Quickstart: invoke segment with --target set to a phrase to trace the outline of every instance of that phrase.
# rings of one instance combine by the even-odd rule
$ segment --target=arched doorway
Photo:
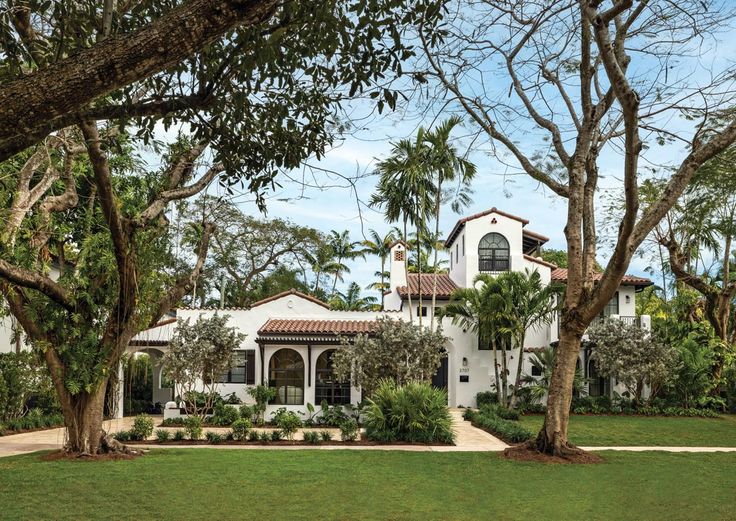
[[[324,402],[331,406],[334,405],[343,405],[351,403],[350,382],[341,382],[335,377],[333,365],[333,356],[336,350],[334,348],[321,352],[316,361],[315,372],[315,405],[319,406]]]
[[[274,398],[270,403],[276,405],[304,405],[305,369],[304,361],[301,355],[293,349],[287,348],[283,348],[276,351],[271,357],[269,364],[269,386],[276,389],[276,394]]]

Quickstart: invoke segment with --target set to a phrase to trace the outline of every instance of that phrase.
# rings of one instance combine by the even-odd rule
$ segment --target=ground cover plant
[[[619,519],[658,520],[731,519],[733,512],[733,491],[736,487],[736,454],[688,454],[603,452],[604,464],[579,466],[513,462],[489,453],[430,453],[367,451],[304,451],[155,449],[143,457],[125,461],[104,461],[92,464],[78,461],[41,461],[37,454],[1,459],[0,503],[6,519],[102,520],[137,519],[143,517],[162,520],[241,519],[299,520],[304,519],[488,520],[490,511],[496,519]],[[307,509],[304,501],[284,500],[284,476],[291,476],[288,487],[292,498],[310,498]],[[462,483],[461,493],[448,492],[447,483]],[[518,494],[520,483],[535,493]]]

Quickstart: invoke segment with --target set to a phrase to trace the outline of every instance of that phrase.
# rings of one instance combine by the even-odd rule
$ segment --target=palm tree
[[[540,376],[535,376],[528,374],[523,374],[521,379],[525,389],[529,394],[529,398],[532,403],[540,403],[544,398],[548,392],[554,363],[554,349],[550,347],[546,347],[534,353],[529,360],[532,367],[536,369]],[[587,394],[585,387],[585,380],[582,375],[580,368],[576,368],[573,384],[573,392],[579,395]]]
[[[356,248],[362,244],[357,241],[351,241],[349,235],[349,231],[338,232],[332,229],[328,239],[328,245],[332,251],[335,269],[334,274],[335,275],[331,294],[335,294],[336,287],[338,280],[343,281],[343,274],[350,273],[350,269],[343,261],[351,260],[365,256],[365,251]]]
[[[515,406],[518,400],[518,392],[521,386],[521,379],[524,356],[524,347],[527,330],[549,324],[558,308],[563,286],[557,283],[544,285],[538,271],[526,269],[523,273],[517,272],[509,272],[501,274],[498,278],[500,283],[507,285],[511,306],[510,318],[511,322],[511,334],[518,349],[517,368],[514,388],[511,399],[511,406]]]
[[[435,237],[439,238],[440,214],[443,198],[451,199],[452,210],[457,213],[470,202],[469,194],[471,193],[470,184],[476,173],[476,165],[459,155],[457,150],[449,141],[452,130],[462,122],[458,116],[452,116],[441,124],[434,130],[426,134],[424,138],[430,149],[429,155],[428,170],[432,175],[434,186],[434,199]],[[432,311],[436,307],[437,277],[434,277],[432,292]],[[443,191],[444,184],[457,181],[457,188],[453,191]],[[437,266],[439,249],[435,243],[434,252],[434,265]],[[434,311],[430,323],[430,329],[434,329]]]
[[[330,305],[331,309],[343,311],[365,311],[373,309],[377,299],[372,296],[361,297],[360,292],[360,287],[356,282],[351,282],[348,287],[346,293],[336,292],[330,301]]]
[[[342,266],[335,262],[334,258],[334,254],[330,246],[326,244],[317,249],[313,254],[308,254],[307,259],[311,266],[312,271],[315,273],[315,282],[312,290],[312,294],[319,295],[319,286],[323,275],[339,275]]]
[[[421,234],[425,227],[426,220],[431,210],[432,191],[433,187],[427,169],[427,157],[428,149],[424,140],[425,130],[420,128],[414,140],[403,139],[392,145],[392,151],[389,157],[378,163],[377,170],[380,176],[376,191],[371,198],[370,205],[383,208],[385,217],[390,223],[401,222],[403,226],[402,240],[407,244],[407,228],[409,223],[415,226],[417,235]],[[418,275],[419,279],[419,301],[422,306],[421,270]],[[409,308],[412,309],[411,291],[409,291]],[[408,282],[408,267],[405,261],[405,274]],[[410,320],[413,321],[413,315],[410,310]],[[419,312],[419,321],[421,326],[422,318]]]
[[[380,286],[375,283],[368,287],[371,289],[379,289],[381,293],[381,307],[383,308],[385,297],[384,293],[386,289],[386,271],[385,266],[387,258],[390,255],[391,247],[395,239],[393,231],[389,231],[386,235],[382,236],[375,230],[371,229],[369,232],[369,239],[364,240],[362,243],[367,253],[378,256],[381,262],[381,269],[377,274],[380,278]]]
[[[508,388],[507,381],[508,377],[505,348],[509,341],[510,324],[508,319],[509,299],[507,290],[495,277],[486,273],[481,273],[474,278],[472,287],[460,288],[454,291],[447,306],[438,310],[438,318],[448,317],[452,318],[452,323],[477,334],[480,345],[486,346],[490,345],[492,349],[498,403],[506,405]],[[500,347],[502,366],[499,370],[498,355]]]

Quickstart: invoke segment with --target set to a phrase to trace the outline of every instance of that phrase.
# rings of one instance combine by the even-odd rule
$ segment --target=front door
[[[443,389],[447,389],[448,385],[448,357],[444,356],[441,360],[441,364],[436,373],[432,378],[431,382],[432,386]]]

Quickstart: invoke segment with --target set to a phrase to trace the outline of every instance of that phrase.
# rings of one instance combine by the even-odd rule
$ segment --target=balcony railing
[[[606,320],[619,320],[623,322],[627,325],[635,325],[646,330],[651,330],[651,320],[649,315],[638,315],[634,316],[620,315],[615,315],[604,316],[600,316],[593,320],[591,326],[602,322]],[[557,320],[557,333],[559,339],[560,329],[560,316],[558,313]]]

